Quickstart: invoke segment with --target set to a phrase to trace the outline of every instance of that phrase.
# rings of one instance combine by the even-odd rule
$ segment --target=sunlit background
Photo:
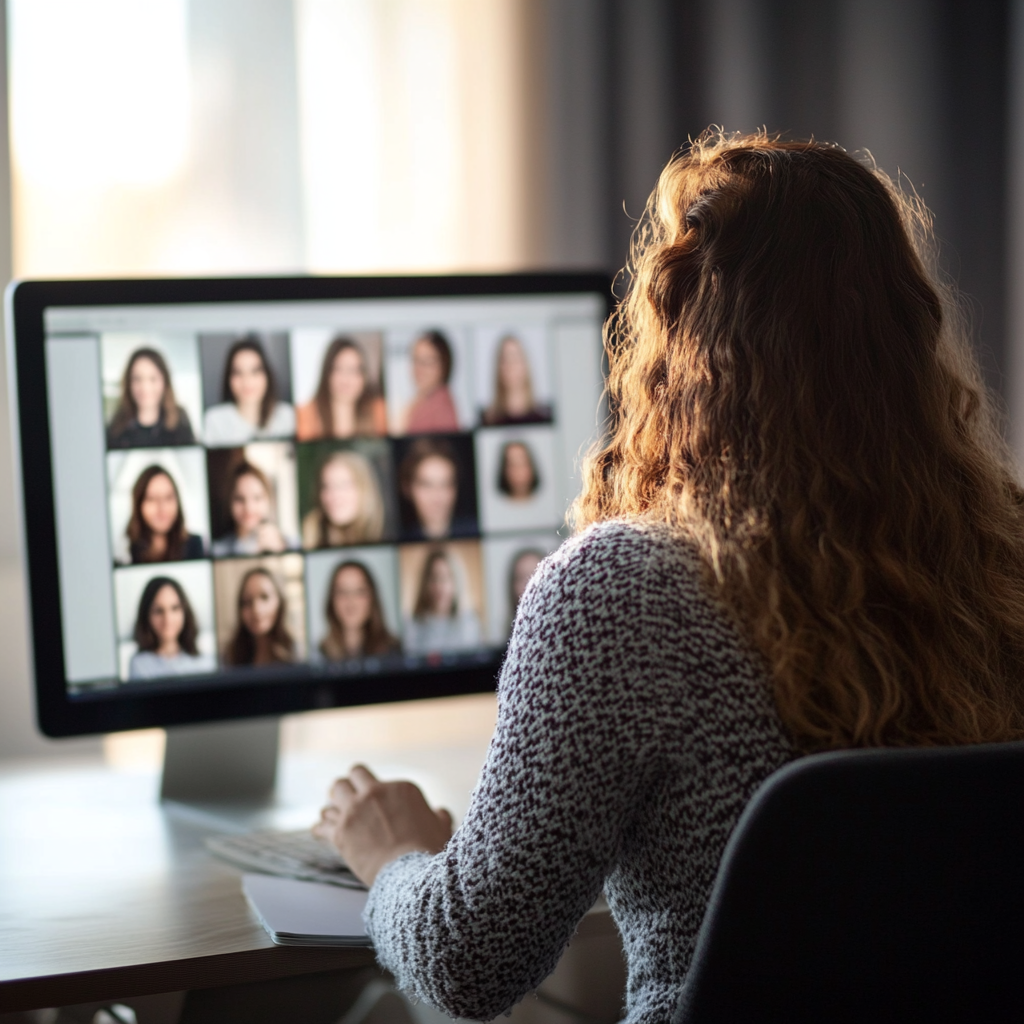
[[[10,0],[11,139],[14,169],[15,267],[19,275],[175,274],[298,271],[435,270],[469,266],[506,267],[523,263],[522,232],[517,230],[522,152],[515,62],[516,6],[507,0],[235,0],[89,0]]]
[[[1008,406],[1010,439],[1024,453],[1024,201],[1024,0],[86,0],[6,0],[7,71],[10,144],[0,116],[0,272],[24,277],[468,271],[591,266],[614,272],[626,259],[629,234],[662,165],[675,149],[710,124],[811,135],[873,153],[882,167],[918,191],[934,211],[945,266],[966,296],[986,377]],[[0,757],[51,751],[31,725],[18,540],[6,425],[0,427],[0,599],[6,609],[0,689]]]

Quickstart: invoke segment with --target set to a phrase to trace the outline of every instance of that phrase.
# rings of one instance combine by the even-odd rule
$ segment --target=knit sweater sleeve
[[[607,543],[606,530],[597,529],[568,544],[541,567],[524,596],[500,678],[497,727],[467,815],[442,854],[409,854],[384,867],[372,888],[365,917],[381,963],[395,975],[401,987],[452,1016],[486,1021],[508,1010],[552,970],[579,921],[594,902],[627,839],[635,809],[642,803],[660,727],[636,681],[655,671],[656,650],[645,639],[646,592],[649,552],[641,545]]]

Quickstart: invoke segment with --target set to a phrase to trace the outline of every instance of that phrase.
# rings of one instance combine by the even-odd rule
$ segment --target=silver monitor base
[[[203,826],[231,831],[276,827],[284,809],[275,802],[279,746],[279,719],[268,718],[167,729],[160,797],[169,813]]]

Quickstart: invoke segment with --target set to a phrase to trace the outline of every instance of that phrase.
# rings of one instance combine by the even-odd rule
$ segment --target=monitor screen
[[[606,280],[565,276],[523,278],[29,283],[13,289],[18,411],[40,720],[45,731],[57,734],[130,728],[474,691],[493,687],[519,596],[536,565],[561,542],[567,508],[578,488],[579,452],[596,434],[601,386],[601,325],[608,311]]]

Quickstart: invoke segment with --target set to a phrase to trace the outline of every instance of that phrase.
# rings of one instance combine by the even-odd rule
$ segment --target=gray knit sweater
[[[623,939],[628,962],[628,1021],[666,1022],[674,1011],[724,846],[745,804],[763,779],[795,755],[775,711],[764,667],[702,582],[695,551],[664,527],[608,523],[587,530],[542,563],[523,598],[500,677],[498,723],[467,815],[442,854],[407,854],[383,868],[371,890],[365,918],[380,961],[407,991],[453,1016],[487,1021],[508,1010],[552,970],[580,919],[604,890]]]

